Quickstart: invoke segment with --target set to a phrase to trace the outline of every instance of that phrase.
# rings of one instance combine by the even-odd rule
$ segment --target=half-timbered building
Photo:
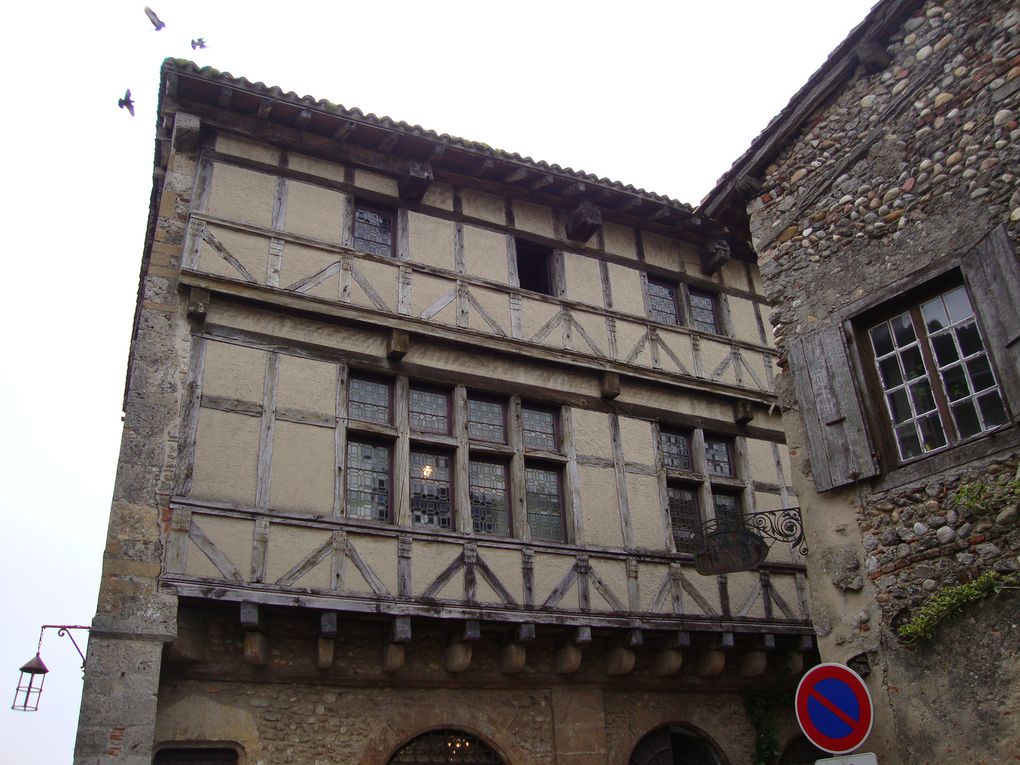
[[[800,553],[777,542],[756,570],[699,574],[705,525],[735,533],[796,504],[774,385],[776,356],[754,255],[718,223],[671,198],[169,59],[162,69],[154,183],[125,398],[125,426],[98,609],[90,643],[76,757],[79,763],[501,763],[517,765],[750,761],[757,733],[743,707],[750,694],[792,687],[814,650]],[[776,709],[774,725],[784,742],[793,736],[792,710]]]

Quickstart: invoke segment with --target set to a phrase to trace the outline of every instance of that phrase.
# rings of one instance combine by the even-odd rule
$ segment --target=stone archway
[[[719,756],[713,743],[695,731],[680,725],[667,725],[654,730],[642,738],[634,748],[629,761],[629,765],[725,765],[724,760]]]
[[[458,765],[504,765],[503,759],[487,744],[476,736],[462,731],[451,729],[438,729],[421,734],[402,745],[388,761],[388,765],[435,765],[439,763],[450,763]]]

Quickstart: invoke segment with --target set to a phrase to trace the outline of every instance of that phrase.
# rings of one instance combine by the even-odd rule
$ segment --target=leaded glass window
[[[667,469],[674,469],[691,470],[690,440],[687,434],[674,431],[660,430],[659,439],[664,464]]]
[[[689,288],[688,290],[691,306],[691,326],[699,331],[719,334],[718,307],[716,295],[710,292]]]
[[[564,533],[561,502],[562,493],[560,472],[554,469],[535,467],[525,467],[527,519],[531,537],[535,539],[553,541],[564,541]]]
[[[468,409],[467,420],[469,437],[472,439],[498,443],[506,443],[505,407],[502,402],[470,398],[467,403]]]
[[[411,508],[412,522],[417,525],[449,530],[454,529],[451,496],[450,457],[446,455],[412,450],[410,454],[411,478]]]
[[[679,324],[679,313],[677,309],[676,285],[650,278],[647,282],[648,294],[648,304],[649,318],[655,321],[674,325]]]
[[[696,492],[693,488],[669,485],[667,489],[668,506],[672,535],[678,552],[692,553],[696,551],[700,537],[701,518],[698,509]]]
[[[358,205],[355,210],[354,235],[354,248],[360,251],[383,256],[393,256],[393,234],[395,217],[392,213]]]
[[[706,460],[709,474],[731,477],[735,475],[732,460],[731,446],[729,441],[716,438],[705,437],[705,444]]]
[[[427,763],[458,763],[462,765],[502,765],[502,760],[486,743],[474,736],[457,730],[434,730],[421,735],[399,749],[389,761],[388,765],[423,765]]]
[[[411,429],[418,432],[442,434],[449,434],[449,397],[447,393],[425,389],[411,388],[410,393],[410,425]]]
[[[469,484],[473,529],[475,533],[506,535],[510,532],[507,487],[507,467],[505,463],[477,461],[472,460],[469,464]]]
[[[390,385],[384,382],[367,378],[352,376],[349,383],[348,402],[348,414],[351,419],[369,421],[387,424],[391,422],[390,408],[391,404]]]
[[[523,441],[525,447],[553,451],[558,451],[557,434],[557,419],[555,413],[549,410],[533,408],[525,406],[522,410]]]
[[[390,493],[390,450],[388,446],[351,440],[347,444],[347,479],[346,496],[348,517],[384,521],[389,521]]]
[[[740,505],[740,499],[738,495],[721,493],[713,493],[713,504],[718,530],[738,530],[743,528],[743,516]]]

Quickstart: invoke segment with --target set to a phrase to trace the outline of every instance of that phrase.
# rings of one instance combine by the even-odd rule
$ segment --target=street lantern
[[[12,709],[18,711],[37,711],[39,701],[48,669],[38,653],[20,668],[20,674]]]
[[[90,627],[77,625],[43,625],[40,630],[40,635],[35,656],[23,665],[20,669],[20,674],[11,710],[33,712],[38,710],[40,697],[48,669],[40,655],[43,637],[46,629],[57,629],[60,637],[68,637],[82,659],[82,669],[84,669],[85,657],[70,630],[79,630],[88,631]]]

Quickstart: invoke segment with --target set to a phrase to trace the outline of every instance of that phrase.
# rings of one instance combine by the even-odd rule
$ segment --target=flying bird
[[[191,47],[194,49],[206,49],[206,43],[205,39],[200,37],[201,38],[193,39],[191,41]]]
[[[125,92],[124,97],[118,100],[118,106],[122,109],[126,108],[133,118],[135,114],[134,109],[134,103],[131,97],[131,92],[128,88]]]
[[[165,27],[165,23],[161,21],[155,12],[150,7],[145,7],[144,11],[146,15],[155,28],[156,31],[159,31]]]

